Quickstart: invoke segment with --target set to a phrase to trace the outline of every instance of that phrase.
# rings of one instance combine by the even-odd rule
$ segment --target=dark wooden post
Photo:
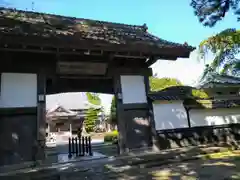
[[[149,115],[150,131],[151,131],[150,140],[151,145],[154,151],[158,151],[160,150],[158,146],[157,133],[155,126],[154,116],[152,100],[151,100],[148,98],[147,98],[149,110],[148,115]],[[149,76],[144,76],[144,80],[146,92],[146,96],[148,96],[149,92],[151,91],[150,86]]]
[[[78,137],[79,143],[79,156],[82,156],[82,145],[81,142],[82,144],[81,140],[81,136]]]
[[[76,156],[78,156],[78,139],[79,138],[75,137],[75,146]]]
[[[69,154],[68,152],[68,157],[71,158],[72,156],[72,150],[71,146],[72,148],[71,142],[71,138],[69,138],[69,142],[68,146],[69,144],[68,150]]]
[[[93,156],[92,148],[91,143],[91,137],[89,135],[88,139],[89,149],[89,155],[92,156]]]
[[[82,138],[82,154],[84,157],[85,153],[85,144],[84,140],[85,140],[83,136]]]
[[[45,147],[46,125],[46,108],[45,104],[46,86],[46,75],[43,69],[42,69],[38,72],[37,77],[37,103],[37,141],[36,146],[37,144],[37,151],[36,158],[37,160],[41,160],[45,159]]]
[[[135,72],[128,68],[124,69],[121,69],[115,73],[114,80],[114,88],[116,100],[116,108],[117,120],[119,136],[119,148],[120,154],[127,153],[132,149],[147,148],[151,147],[152,143],[152,139],[151,120],[149,114],[151,108],[150,108],[147,96],[149,88],[148,85],[148,78],[152,73],[151,68],[145,68],[138,70]],[[130,90],[127,84],[126,78],[131,79],[131,76],[141,77],[139,83],[144,89],[146,93],[142,94],[142,98],[147,98],[139,101],[135,98],[135,100],[130,101],[123,99],[128,97],[123,95],[127,92],[129,90],[129,93],[135,93]],[[140,131],[142,133],[136,133]]]
[[[188,127],[191,128],[191,124],[190,115],[189,113],[190,109],[189,107],[185,107],[186,115],[187,115]]]
[[[73,136],[71,139],[72,141],[72,152],[74,155],[75,151],[75,144]]]
[[[122,106],[122,97],[120,97],[122,93],[121,90],[121,88],[120,75],[115,75],[114,78],[114,90],[115,94],[116,110],[116,114],[118,130],[118,140],[119,154],[123,154],[126,151],[125,146],[126,143],[124,142],[125,138],[125,134],[126,128],[124,128],[124,117],[122,117],[124,113]]]
[[[85,140],[86,153],[90,152],[87,150],[89,150],[88,147],[89,149],[88,142],[88,137],[86,135]]]

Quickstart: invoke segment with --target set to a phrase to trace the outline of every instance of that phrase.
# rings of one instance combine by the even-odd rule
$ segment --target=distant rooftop
[[[82,92],[76,92],[78,93],[73,92],[75,93],[63,93],[48,95],[46,97],[46,109],[48,110],[56,108],[57,106],[61,106],[69,110],[82,110],[87,109],[91,107],[95,108],[99,108],[102,106],[97,106],[89,103],[87,99],[86,93]]]
[[[203,81],[199,83],[198,87],[200,88],[204,88],[213,87],[216,85],[221,85],[225,86],[223,85],[232,86],[230,85],[239,86],[240,88],[240,78],[238,77],[231,76],[227,75],[221,75],[213,72],[208,75],[207,76]]]

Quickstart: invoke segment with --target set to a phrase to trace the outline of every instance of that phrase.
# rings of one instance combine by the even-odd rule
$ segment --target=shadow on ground
[[[186,159],[181,161],[168,161],[156,163],[157,162],[145,162],[141,164],[135,165],[130,165],[121,167],[115,167],[110,165],[106,165],[107,167],[107,174],[111,174],[114,180],[115,179],[157,179],[161,180],[168,179],[180,179],[187,180],[196,179],[217,180],[221,180],[240,179],[240,153],[215,153],[215,155],[208,156],[207,155],[199,159],[193,158],[187,161]]]
[[[49,179],[54,180],[61,179],[75,180],[79,179],[100,180],[107,180],[114,179],[118,180],[141,179],[145,180],[150,179],[158,179],[162,180],[167,179],[179,179],[188,180],[195,179],[218,180],[240,179],[240,151],[231,151],[219,152],[215,149],[208,150],[194,147],[186,150],[180,149],[174,151],[165,151],[158,154],[152,154],[141,156],[138,153],[138,159],[134,154],[130,157],[119,159],[109,162],[103,160],[101,161],[81,162],[77,164],[69,163],[57,168],[51,167],[36,171],[27,171],[19,173],[17,175],[5,177],[7,179],[15,179],[19,180],[23,179],[32,180]],[[197,157],[193,155],[201,155]],[[5,178],[0,177],[1,180]],[[205,153],[211,153],[210,155]]]

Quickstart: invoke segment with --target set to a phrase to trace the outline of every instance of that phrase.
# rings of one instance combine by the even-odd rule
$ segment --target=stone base
[[[186,128],[170,130],[158,131],[158,134],[157,145],[159,149],[167,149],[184,147],[191,146],[196,146],[203,145],[212,144],[217,146],[220,143],[224,143],[229,145],[238,148],[240,139],[240,124],[230,124],[232,125],[212,126],[196,127],[190,128]]]

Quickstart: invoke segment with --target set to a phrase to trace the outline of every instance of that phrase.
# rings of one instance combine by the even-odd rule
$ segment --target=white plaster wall
[[[144,76],[140,76],[136,75],[132,76],[125,75],[127,76],[121,76],[121,80],[122,96],[123,104],[138,103],[147,103],[146,91],[145,89]]]
[[[163,101],[161,102],[162,101],[153,103],[153,109],[155,124],[156,130],[176,129],[177,128],[187,128],[188,126],[187,115],[184,107],[182,103],[182,101],[169,101],[165,102]]]
[[[2,73],[1,76],[1,83],[0,102],[0,106],[1,108],[22,107],[36,107],[37,105],[37,75],[35,74],[14,73]]]
[[[194,110],[190,110],[189,114],[190,116],[191,126],[194,127],[199,126],[218,125],[228,124],[235,123],[240,123],[240,108],[224,108],[220,109],[204,109]]]

